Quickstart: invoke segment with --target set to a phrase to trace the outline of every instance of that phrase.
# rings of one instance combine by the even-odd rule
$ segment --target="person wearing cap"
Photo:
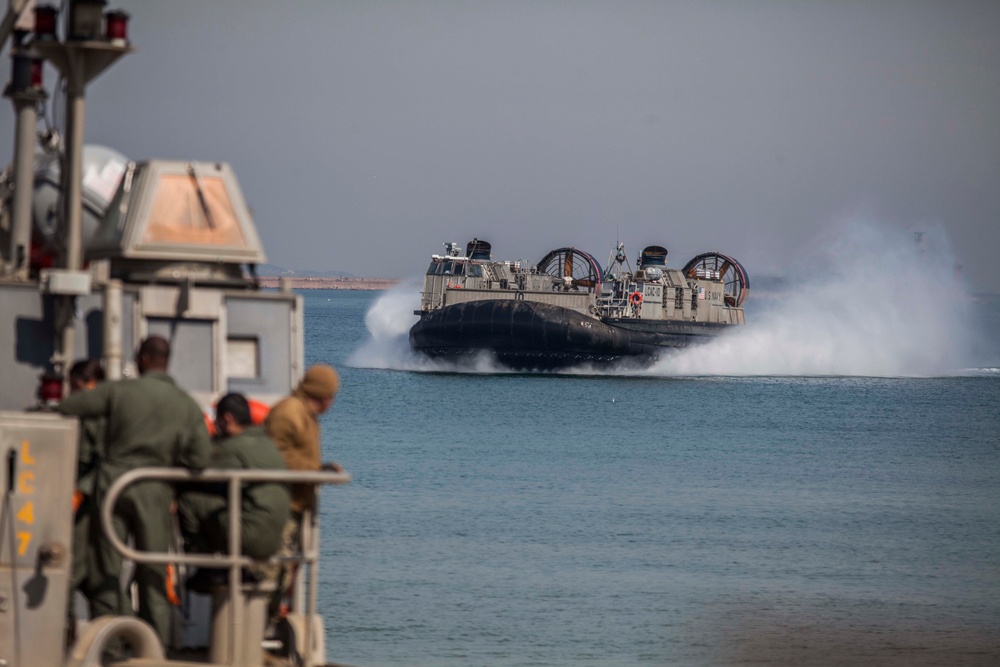
[[[329,409],[339,388],[339,376],[330,365],[318,364],[310,367],[292,394],[273,406],[265,421],[265,430],[277,445],[289,470],[303,470],[307,471],[328,470],[342,472],[343,468],[335,462],[322,463],[320,431],[318,417]],[[316,507],[316,497],[315,486],[310,484],[297,484],[292,486],[291,508],[293,513],[302,514],[305,510],[313,511]]]
[[[316,364],[309,368],[291,395],[274,405],[268,414],[264,424],[267,433],[277,446],[289,470],[315,471],[320,470],[343,472],[342,466],[334,462],[322,463],[321,458],[321,440],[318,417],[329,409],[339,388],[339,375],[330,365]],[[306,511],[313,517],[316,507],[316,489],[314,484],[292,484],[291,489],[291,512],[282,534],[281,556],[289,556],[302,551],[302,529]],[[293,577],[294,568],[284,568],[280,576],[281,584],[270,605],[271,623],[275,622],[283,596]]]

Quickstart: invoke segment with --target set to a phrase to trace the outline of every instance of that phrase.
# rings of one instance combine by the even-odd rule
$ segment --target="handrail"
[[[318,560],[318,545],[316,540],[308,539],[300,556],[272,558],[262,562],[240,555],[241,536],[240,526],[242,482],[257,482],[323,484],[343,484],[352,481],[348,473],[321,471],[254,470],[206,469],[198,472],[182,468],[150,467],[132,470],[119,477],[108,490],[101,506],[101,519],[102,529],[111,546],[124,556],[138,563],[166,564],[171,563],[228,569],[229,627],[229,643],[226,664],[233,665],[239,660],[239,648],[236,641],[237,630],[242,624],[244,594],[241,587],[242,579],[240,572],[242,567],[263,562],[273,563],[302,562],[310,569],[310,591],[305,606],[305,653],[301,657],[303,666],[312,667],[312,620],[316,613],[316,572],[311,569]],[[113,513],[115,505],[125,488],[139,481],[152,479],[173,482],[197,483],[226,482],[228,486],[229,534],[227,554],[175,554],[146,552],[133,549],[122,542],[114,528]]]
[[[107,491],[101,507],[101,521],[103,530],[112,547],[127,558],[139,562],[155,564],[166,564],[173,563],[206,567],[246,566],[263,562],[239,555],[239,539],[234,545],[231,540],[229,554],[159,554],[132,549],[120,539],[114,529],[113,518],[114,507],[125,488],[141,480],[155,479],[162,481],[203,483],[218,482],[229,482],[230,538],[234,529],[239,533],[241,505],[239,496],[242,482],[256,482],[330,484],[344,484],[351,481],[351,474],[322,471],[248,470],[205,469],[200,471],[169,467],[149,467],[132,470],[120,476]],[[272,558],[264,562],[283,563],[302,558]]]

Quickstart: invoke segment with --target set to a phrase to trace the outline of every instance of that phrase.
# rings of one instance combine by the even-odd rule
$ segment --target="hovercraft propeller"
[[[551,251],[538,263],[537,268],[540,273],[546,273],[562,283],[563,289],[570,289],[574,287],[582,287],[592,290],[600,287],[600,268],[597,262],[589,253],[572,247],[566,247]]]
[[[750,284],[746,271],[738,261],[728,256],[715,252],[709,252],[698,255],[687,263],[683,270],[684,274],[690,277],[710,278],[719,279],[724,283],[726,292],[725,301],[726,305],[733,307],[742,306],[749,294]]]

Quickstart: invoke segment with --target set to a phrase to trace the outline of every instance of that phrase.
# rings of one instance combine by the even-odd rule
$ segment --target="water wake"
[[[854,219],[839,226],[833,239],[782,278],[783,288],[750,295],[762,305],[744,329],[703,346],[687,349],[664,357],[648,371],[654,375],[762,375],[920,377],[964,374],[974,344],[973,301],[955,271],[955,263],[944,232],[939,228],[918,234],[889,229]]]
[[[400,370],[419,372],[474,373],[490,374],[511,372],[494,363],[487,354],[470,356],[459,362],[436,360],[414,352],[409,348],[408,331],[419,318],[413,312],[419,309],[422,279],[409,279],[380,295],[366,314],[365,323],[371,337],[349,356],[347,364],[355,367]]]
[[[955,271],[955,262],[943,229],[929,229],[916,236],[913,232],[887,229],[871,222],[852,220],[839,225],[814,253],[804,253],[802,261],[771,281],[757,281],[748,304],[748,324],[710,343],[670,353],[640,374],[654,376],[843,376],[920,377],[979,374],[996,369],[973,368],[972,351],[977,346],[973,314],[975,303]],[[365,316],[370,338],[348,360],[353,366],[427,372],[509,373],[484,355],[458,363],[432,360],[409,350],[407,332],[418,318],[412,312],[419,307],[420,281],[409,280],[379,297]],[[580,368],[569,373],[635,375],[637,371],[611,371]],[[758,284],[771,282],[761,290]]]

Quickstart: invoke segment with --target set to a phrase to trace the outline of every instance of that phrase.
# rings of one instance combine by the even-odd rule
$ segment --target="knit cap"
[[[321,399],[332,398],[337,393],[339,386],[339,375],[331,366],[324,364],[315,364],[308,369],[299,385],[300,389],[308,396],[315,399]]]

